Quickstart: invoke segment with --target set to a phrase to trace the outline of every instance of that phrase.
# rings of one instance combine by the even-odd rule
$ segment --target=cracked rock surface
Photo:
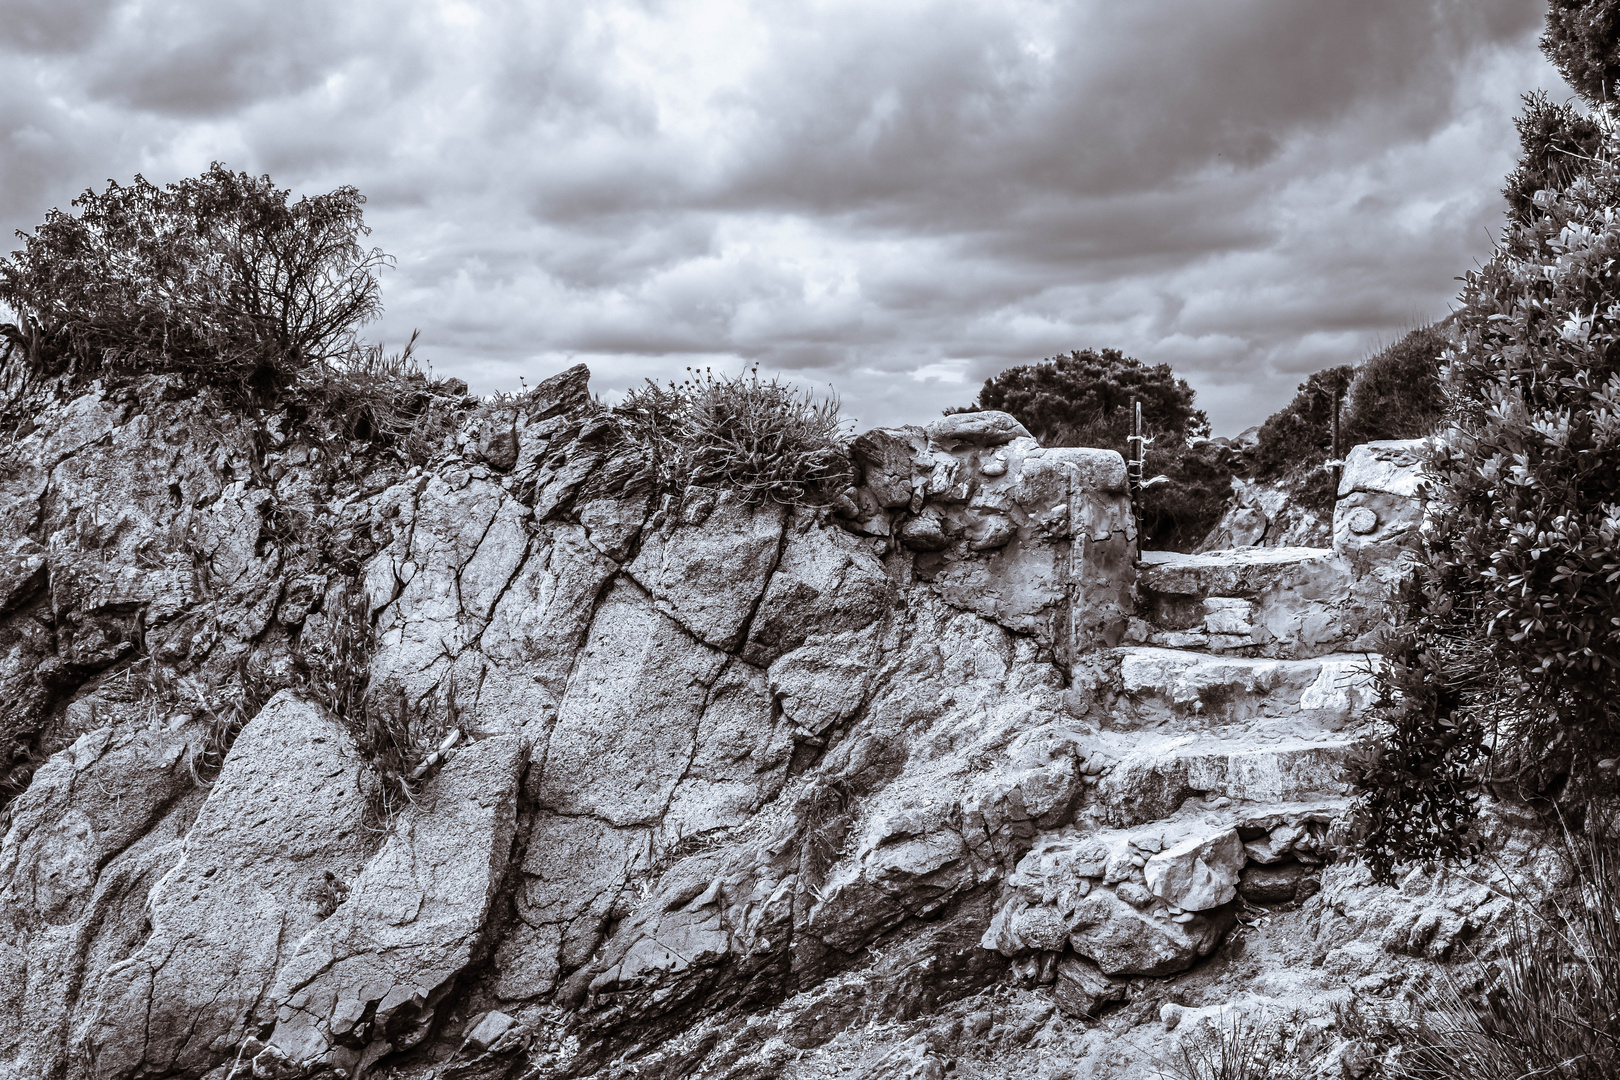
[[[0,845],[0,1078],[520,1078],[943,1076],[1151,1077],[1151,1056],[1121,1055],[1130,1039],[1163,1052],[1226,1002],[1286,1000],[1316,1016],[1375,974],[1389,987],[1489,930],[1501,912],[1456,882],[1430,881],[1390,898],[1338,863],[1342,764],[1371,703],[1361,671],[1376,597],[1394,578],[1393,527],[1356,546],[1139,559],[1121,457],[1111,451],[1040,447],[1011,416],[987,412],[865,433],[851,443],[855,482],[826,508],[750,503],[728,490],[659,491],[591,399],[580,367],[515,398],[478,403],[425,468],[342,438],[306,439],[287,416],[237,416],[158,379],[50,397],[0,469],[0,733],[10,758]],[[367,694],[435,716],[456,734],[391,818],[376,816],[377,796],[402,784],[370,732],[291,691],[254,710],[242,679],[284,675],[338,640],[345,597],[357,597],[376,641],[363,666]],[[1358,491],[1407,500],[1397,451],[1378,449]]]

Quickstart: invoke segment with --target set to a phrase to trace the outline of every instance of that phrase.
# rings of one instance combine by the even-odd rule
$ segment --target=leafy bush
[[[1568,82],[1583,98],[1592,103],[1612,101],[1617,97],[1617,83],[1620,79],[1620,5],[1613,0],[1551,0],[1546,16],[1546,28],[1540,40],[1541,48]]]
[[[1482,786],[1479,769],[1489,754],[1484,725],[1473,715],[1480,690],[1500,683],[1489,652],[1435,586],[1431,575],[1406,582],[1403,618],[1379,643],[1382,658],[1377,669],[1379,734],[1352,753],[1345,770],[1358,798],[1353,821],[1360,849],[1375,882],[1390,883],[1403,861],[1464,860],[1480,851],[1474,828]]]
[[[1209,434],[1208,416],[1193,407],[1195,393],[1185,380],[1176,378],[1167,364],[1148,366],[1116,349],[1086,350],[1004,370],[984,383],[973,406],[948,412],[999,410],[1015,416],[1043,446],[1076,446],[1122,449],[1131,430],[1133,400],[1141,402],[1147,434],[1171,443]]]
[[[206,174],[159,188],[138,175],[128,187],[111,181],[101,194],[89,189],[71,204],[77,212],[51,211],[33,234],[18,233],[25,246],[0,263],[0,299],[20,315],[7,335],[34,370],[50,375],[68,373],[86,381],[109,372],[158,370],[184,373],[226,390],[270,392],[280,389],[311,364],[347,354],[357,328],[380,311],[377,274],[389,258],[378,249],[364,249],[363,197],[352,186],[291,202],[289,191],[275,188],[268,177],[234,173],[215,162]]]
[[[1445,400],[1440,378],[1440,357],[1451,346],[1445,323],[1413,329],[1395,343],[1379,351],[1354,370],[1344,402],[1341,423],[1341,452],[1354,445],[1376,440],[1421,438],[1432,434],[1444,418]]]
[[[1537,191],[1560,190],[1569,186],[1600,150],[1603,130],[1597,119],[1582,112],[1569,103],[1554,104],[1543,91],[1523,96],[1524,110],[1515,122],[1521,145],[1520,163],[1508,176],[1502,193],[1509,203],[1508,215],[1519,224],[1528,224],[1539,212],[1534,201]]]
[[[1434,441],[1427,465],[1428,504],[1418,591],[1402,632],[1411,639],[1394,657],[1391,682],[1400,689],[1379,735],[1385,754],[1406,755],[1415,767],[1362,773],[1360,806],[1366,851],[1380,860],[1446,853],[1415,839],[1467,827],[1472,811],[1456,790],[1460,770],[1471,771],[1498,796],[1573,804],[1602,787],[1596,764],[1620,751],[1620,286],[1613,269],[1620,252],[1620,177],[1613,131],[1606,127],[1596,157],[1562,189],[1538,191],[1530,219],[1510,218],[1493,258],[1464,279],[1454,350],[1447,355],[1448,422]],[[1466,673],[1445,670],[1455,640],[1465,640],[1475,657]],[[1437,696],[1410,692],[1423,678],[1446,679],[1456,692]],[[1390,786],[1397,782],[1422,795],[1414,800]],[[1405,820],[1391,811],[1406,799]],[[1460,757],[1448,747],[1476,747]]]
[[[611,413],[619,442],[639,453],[654,470],[658,490],[677,495],[692,485],[730,488],[741,492],[749,501],[823,505],[849,485],[852,474],[844,444],[846,435],[836,399],[819,400],[775,378],[763,381],[756,370],[737,377],[717,376],[708,371],[680,382],[660,385],[648,380],[643,387],[633,389]]]

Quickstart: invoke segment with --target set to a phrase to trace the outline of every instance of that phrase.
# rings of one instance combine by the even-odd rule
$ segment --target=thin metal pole
[[[1341,388],[1335,387],[1332,400],[1331,437],[1331,458],[1334,463],[1332,467],[1332,472],[1334,483],[1334,496],[1336,500],[1339,485],[1342,475],[1342,462],[1340,446],[1340,428]]]

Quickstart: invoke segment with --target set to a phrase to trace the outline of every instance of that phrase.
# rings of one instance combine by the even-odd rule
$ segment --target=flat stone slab
[[[1233,722],[1256,716],[1297,714],[1333,724],[1347,723],[1366,711],[1375,697],[1373,678],[1379,656],[1369,653],[1345,653],[1302,659],[1285,659],[1207,654],[1180,649],[1145,646],[1119,649],[1121,689],[1141,711],[1218,722]]]

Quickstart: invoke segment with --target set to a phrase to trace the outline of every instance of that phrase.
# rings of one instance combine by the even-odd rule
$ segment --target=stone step
[[[1278,659],[1211,654],[1183,649],[1131,645],[1110,652],[1118,662],[1118,684],[1122,693],[1109,719],[1118,727],[1170,724],[1178,729],[1249,724],[1256,720],[1271,721],[1271,727],[1295,725],[1299,730],[1337,730],[1367,715],[1376,696],[1373,675],[1381,658],[1375,653],[1337,653],[1303,659]]]
[[[1087,1012],[1100,1001],[1118,998],[1119,978],[1135,975],[1167,975],[1187,969],[1215,948],[1235,920],[1238,896],[1251,903],[1275,904],[1301,901],[1319,891],[1321,867],[1329,850],[1329,825],[1344,803],[1340,799],[1278,805],[1262,811],[1207,813],[1184,810],[1170,819],[1134,827],[1106,828],[1088,822],[1041,835],[1008,877],[1002,903],[979,943],[1028,967],[1069,947],[1089,966],[1069,974],[1081,976],[1091,999],[1078,1011]],[[1066,991],[1061,978],[1056,989],[1060,999]]]
[[[1388,585],[1380,576],[1357,574],[1349,562],[1327,548],[1289,547],[1274,548],[1252,547],[1194,554],[1154,551],[1142,552],[1137,567],[1138,609],[1127,638],[1133,643],[1250,656],[1295,659],[1369,648],[1380,625]]]
[[[1225,740],[1188,735],[1119,744],[1120,756],[1111,759],[1106,741],[1097,745],[1104,767],[1094,786],[1090,806],[1097,821],[1119,829],[1186,816],[1236,820],[1275,813],[1280,806],[1304,802],[1340,804],[1348,792],[1341,770],[1359,740],[1349,736],[1326,736],[1269,741]]]

